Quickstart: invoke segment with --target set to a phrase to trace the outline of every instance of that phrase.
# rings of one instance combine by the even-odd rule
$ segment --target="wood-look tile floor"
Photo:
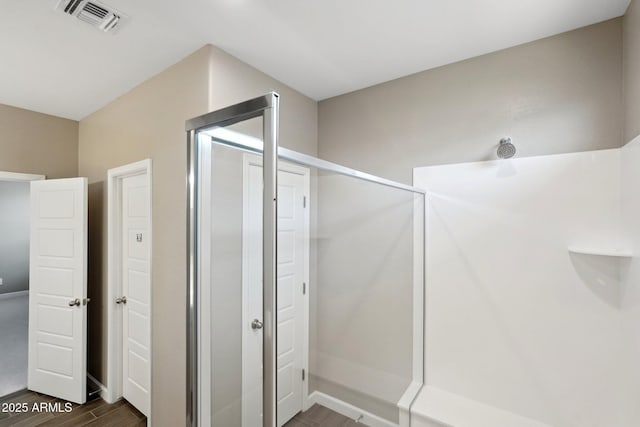
[[[100,398],[90,401],[83,405],[72,404],[69,412],[64,412],[65,401],[41,394],[26,390],[9,395],[0,399],[0,427],[10,426],[15,427],[34,427],[38,426],[57,427],[75,427],[80,426],[103,427],[146,427],[146,417],[123,399],[113,404],[108,404]],[[37,407],[42,403],[53,403],[54,412],[45,412],[33,411],[35,403]],[[15,408],[15,404],[26,404],[28,410],[24,412],[8,412],[9,409]],[[55,403],[59,403],[57,409]]]
[[[315,404],[305,412],[302,412],[298,414],[288,422],[286,423],[284,427],[366,427],[365,424],[357,423],[353,420],[318,404]]]

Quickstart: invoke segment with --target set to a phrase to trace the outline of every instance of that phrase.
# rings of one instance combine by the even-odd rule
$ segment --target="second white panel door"
[[[305,225],[304,214],[306,203],[304,188],[304,176],[284,170],[279,170],[278,176],[277,283],[277,411],[278,426],[281,426],[302,410],[303,382],[303,339],[304,317],[303,301],[305,289],[304,230]]]
[[[149,188],[146,174],[122,178],[122,295],[126,298],[123,302],[123,354],[122,358],[123,386],[123,396],[145,415],[149,417],[150,401],[150,312],[150,223]]]
[[[301,167],[281,162],[278,173],[278,210],[277,297],[277,422],[280,427],[303,409],[303,371],[305,364],[305,292],[307,284],[308,252],[308,224],[309,218],[307,201],[309,170]],[[262,424],[262,329],[255,327],[254,320],[262,321],[262,160],[256,156],[246,156],[245,168],[243,242],[245,246],[243,269],[245,276],[243,280],[243,375],[242,427],[250,427]]]

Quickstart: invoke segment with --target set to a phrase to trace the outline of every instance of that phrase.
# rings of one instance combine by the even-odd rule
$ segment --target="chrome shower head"
[[[516,154],[516,149],[510,137],[506,137],[501,139],[497,151],[497,156],[501,159],[508,159],[512,157]]]

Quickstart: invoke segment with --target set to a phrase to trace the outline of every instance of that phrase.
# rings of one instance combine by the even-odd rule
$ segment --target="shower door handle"
[[[251,328],[254,330],[258,330],[263,328],[263,324],[258,319],[254,319],[251,323]]]

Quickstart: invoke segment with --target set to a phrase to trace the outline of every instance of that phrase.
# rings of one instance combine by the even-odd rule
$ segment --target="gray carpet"
[[[10,393],[27,388],[27,360],[28,338],[28,294],[12,294],[0,295],[0,396],[4,396]]]

